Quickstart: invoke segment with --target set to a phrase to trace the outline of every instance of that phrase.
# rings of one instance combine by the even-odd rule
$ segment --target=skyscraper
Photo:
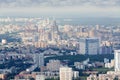
[[[72,80],[73,74],[72,68],[66,67],[61,67],[60,70],[60,80]]]
[[[120,50],[115,50],[114,53],[115,65],[115,71],[118,72],[120,71]]]
[[[83,38],[79,40],[79,53],[81,54],[85,54],[94,55],[99,53],[99,39],[97,38]]]
[[[55,20],[54,19],[51,23],[51,27],[52,31],[58,33],[59,29],[58,31],[58,25],[57,25]]]
[[[35,65],[36,63],[38,67],[40,67],[44,66],[44,54],[40,53],[42,54],[37,53],[36,54],[35,53],[33,58]]]
[[[55,20],[54,19],[51,23],[51,29],[52,41],[54,41],[58,40],[59,36],[59,32],[58,25],[57,25]]]

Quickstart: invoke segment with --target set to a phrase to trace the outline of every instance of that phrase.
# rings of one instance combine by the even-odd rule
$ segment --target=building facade
[[[34,55],[33,60],[36,65],[37,63],[37,67],[41,67],[44,66],[44,54],[42,52],[41,54],[37,53],[35,54]]]
[[[114,53],[115,65],[115,71],[118,72],[120,71],[120,50],[115,50]]]
[[[59,71],[59,69],[61,65],[59,60],[49,60],[49,64],[48,62],[46,68],[47,66],[47,70],[52,71]]]
[[[60,70],[60,80],[72,80],[73,76],[73,73],[72,68],[66,67],[61,67]]]
[[[79,40],[79,53],[81,54],[85,54],[94,55],[99,54],[99,39],[97,38],[83,38]]]

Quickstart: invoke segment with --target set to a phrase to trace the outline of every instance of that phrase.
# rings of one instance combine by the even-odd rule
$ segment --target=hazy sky
[[[0,0],[0,16],[53,16],[62,17],[60,16],[65,17],[78,17],[76,16],[83,17],[120,17],[120,0]]]

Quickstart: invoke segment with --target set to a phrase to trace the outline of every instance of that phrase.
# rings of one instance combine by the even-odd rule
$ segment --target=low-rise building
[[[87,80],[120,80],[120,72],[110,71],[109,71],[105,74],[99,74],[98,76],[95,74],[91,74],[88,78],[87,76]]]
[[[87,80],[98,80],[98,78],[96,74],[93,74],[89,75],[89,77],[87,77]]]
[[[74,65],[76,69],[85,69],[85,65],[83,65],[83,63],[78,62],[74,62]]]

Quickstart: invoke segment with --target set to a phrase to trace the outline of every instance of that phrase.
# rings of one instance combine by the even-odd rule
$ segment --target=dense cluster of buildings
[[[105,74],[97,74],[99,75],[95,74],[88,75],[90,76],[86,78],[88,79],[86,80],[119,80],[120,78],[120,59],[119,61],[120,57],[120,50],[115,50],[114,55],[114,61],[115,62],[111,61],[111,65],[109,62],[109,66],[110,64],[113,68],[114,65],[114,71],[109,71]],[[113,63],[113,64],[112,65],[112,63]]]
[[[0,64],[3,64],[10,60],[22,60],[22,59],[27,60],[22,63],[26,64],[27,63],[32,64],[24,70],[23,70],[13,78],[16,80],[30,80],[28,79],[43,80],[52,78],[56,79],[60,78],[60,80],[66,80],[79,79],[79,71],[75,71],[72,69],[73,67],[77,70],[84,70],[88,68],[101,66],[107,68],[115,68],[115,71],[110,71],[106,73],[108,74],[96,74],[99,72],[94,72],[86,79],[89,80],[104,80],[109,79],[107,80],[112,80],[115,78],[120,78],[119,76],[120,66],[120,50],[116,50],[120,48],[120,29],[118,25],[114,27],[113,26],[95,25],[94,27],[90,25],[77,26],[67,25],[57,25],[56,21],[54,20],[46,19],[44,20],[40,18],[7,18],[3,19],[0,19],[0,22],[5,22],[9,23],[9,22],[12,24],[0,24],[0,33],[1,35],[6,34],[10,34],[16,38],[21,38],[21,42],[13,42],[9,43],[8,44],[7,39],[1,39],[0,48],[0,53],[1,51],[0,58]],[[108,54],[112,54],[114,53],[115,55],[115,59],[110,61],[106,58],[105,57],[104,62],[100,62],[94,61],[96,62],[91,62],[89,58],[81,62],[74,62],[74,63],[71,68],[67,63],[67,59],[65,64],[61,61],[56,59],[52,59],[45,63],[44,59],[48,57],[54,56],[75,55],[79,55],[79,54],[83,55],[87,55]],[[6,80],[7,75],[19,67],[12,68],[14,67],[9,68],[11,69],[4,69],[0,70],[0,78],[4,80],[5,78]],[[35,71],[36,68],[39,68],[40,70]],[[65,52],[64,50],[68,50],[68,53],[67,51]],[[20,24],[23,23],[25,24]],[[87,72],[90,73],[92,72]]]
[[[14,22],[16,23],[6,24],[1,24],[0,30],[1,34],[9,33],[13,33],[16,32],[17,34],[13,36],[20,37],[22,41],[25,45],[33,45],[38,48],[55,47],[61,48],[75,49],[81,54],[112,54],[114,49],[119,49],[120,42],[119,37],[120,39],[119,32],[120,34],[119,25],[113,26],[107,26],[101,25],[103,26],[97,25],[93,26],[89,25],[76,26],[68,25],[57,25],[56,21],[54,20],[46,19],[44,20],[40,18],[1,18],[0,21],[3,22]],[[24,23],[26,24],[19,24],[21,23],[25,22]],[[80,47],[83,46],[85,47]]]

